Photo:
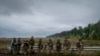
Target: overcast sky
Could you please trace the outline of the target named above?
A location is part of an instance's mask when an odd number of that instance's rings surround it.
[[[75,27],[82,26],[82,27],[86,26],[90,23],[96,23],[100,18],[100,0],[0,0],[0,36],[29,36],[33,35],[37,37],[43,36],[41,37],[56,33],[67,30],[70,30]]]

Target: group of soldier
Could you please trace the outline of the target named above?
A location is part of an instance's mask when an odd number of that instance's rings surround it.
[[[57,39],[55,46],[54,44],[52,40],[53,39],[49,39],[48,43],[45,45],[43,43],[42,39],[39,39],[38,44],[38,51],[40,54],[41,50],[45,49],[46,50],[48,48],[50,54],[52,50],[53,52],[53,50],[57,52],[58,53],[60,53],[61,49],[62,51],[62,46],[64,50],[68,50],[72,47],[71,46],[70,40],[69,42],[66,38],[62,44],[59,38],[58,41]],[[23,44],[20,38],[17,39],[15,38],[12,39],[11,44],[11,53],[16,52],[18,54],[19,54],[22,47],[23,53],[28,53],[28,51],[29,49],[31,53],[33,50],[34,45],[35,47],[35,41],[33,36],[30,36],[32,37],[28,40],[24,40]],[[79,39],[79,40],[76,44],[77,49],[79,52],[80,54],[81,52],[81,51],[83,48],[83,43],[81,39]]]
[[[12,53],[20,54],[21,52],[21,51],[26,54],[27,52],[28,54],[28,49],[30,49],[30,53],[33,49],[34,43],[35,43],[33,35],[30,40],[24,40],[22,43],[21,38],[16,39],[18,38],[13,38],[10,44],[11,49],[10,52],[10,53],[14,54]]]

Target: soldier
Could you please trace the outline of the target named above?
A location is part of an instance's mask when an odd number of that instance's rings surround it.
[[[12,54],[16,53],[17,49],[17,47],[16,38],[13,38],[12,42],[11,40],[11,52]]]
[[[17,43],[17,54],[21,53],[20,52],[21,46],[21,40],[22,39],[18,38]]]
[[[79,39],[79,40],[76,44],[77,49],[79,54],[79,56],[81,56],[81,55],[83,48],[84,43],[83,43],[82,39]]]
[[[51,39],[49,39],[48,45],[49,51],[50,54],[53,49],[53,43]]]
[[[28,40],[25,40],[23,46],[23,50],[24,54],[28,54],[29,44],[28,45]]]
[[[42,39],[39,39],[38,48],[39,52],[39,54],[42,49],[43,48]]]
[[[68,50],[71,46],[71,43],[66,39],[65,38],[63,45],[64,50]]]
[[[34,37],[33,35],[29,41],[30,49],[31,52],[33,50],[34,42],[35,44]]]
[[[60,41],[60,39],[58,39],[56,43],[56,49],[57,53],[60,53],[61,49],[61,45],[62,45]]]

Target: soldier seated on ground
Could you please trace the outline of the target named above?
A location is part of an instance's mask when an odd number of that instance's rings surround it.
[[[25,40],[23,44],[23,48],[22,46],[23,50],[23,52],[24,54],[28,54],[29,44],[28,45],[28,40]]]

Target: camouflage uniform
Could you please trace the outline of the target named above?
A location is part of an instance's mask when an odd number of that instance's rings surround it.
[[[83,44],[84,44],[80,39],[79,42],[76,43],[76,46],[78,50],[83,50]]]
[[[83,48],[84,43],[83,43],[81,39],[79,39],[79,40],[76,44],[77,49],[80,56],[81,56],[81,55]]]
[[[17,53],[16,50],[17,52],[17,47],[16,38],[13,38],[11,45],[11,53]]]
[[[66,39],[65,39],[63,44],[64,50],[66,50],[70,49],[71,45],[71,43]]]
[[[33,35],[29,41],[30,48],[31,52],[33,50],[34,42],[35,42],[33,38]]]
[[[17,52],[19,55],[21,47],[21,42],[20,38],[18,38],[17,43]]]
[[[51,39],[49,39],[49,43],[48,44],[49,50],[53,50],[53,43]]]
[[[28,41],[25,41],[23,45],[23,50],[24,54],[27,54],[28,52],[29,46]]]
[[[38,48],[39,52],[41,51],[43,47],[42,43],[42,39],[40,39],[38,44]]]
[[[56,51],[59,52],[61,51],[61,45],[62,45],[60,41],[61,40],[57,40],[56,45]]]

